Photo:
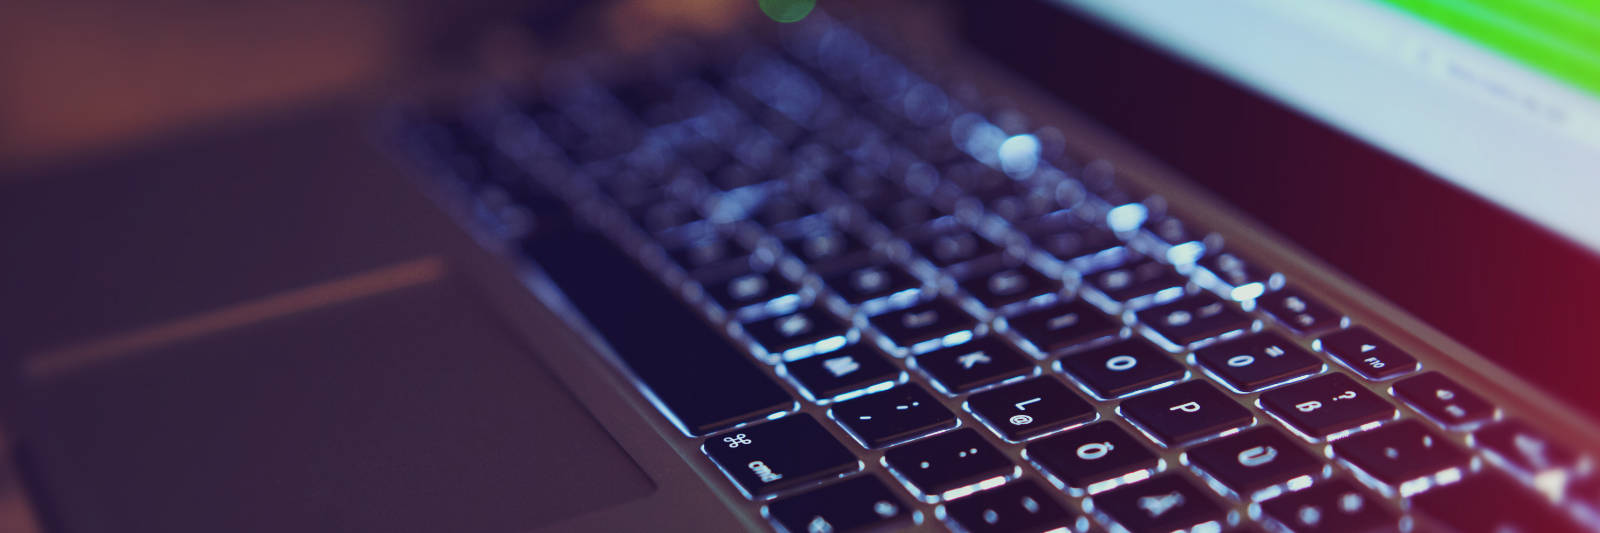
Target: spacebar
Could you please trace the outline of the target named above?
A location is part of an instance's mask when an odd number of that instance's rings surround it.
[[[772,378],[663,284],[602,236],[578,230],[543,235],[526,242],[525,249],[656,399],[692,435],[698,436],[793,407],[793,399]]]

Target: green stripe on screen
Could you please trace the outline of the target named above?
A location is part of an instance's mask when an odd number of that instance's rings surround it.
[[[1497,0],[1381,0],[1382,2],[1447,30],[1457,35],[1600,97],[1600,3],[1583,0],[1539,0],[1519,1]]]

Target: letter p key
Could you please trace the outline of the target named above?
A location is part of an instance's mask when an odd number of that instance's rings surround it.
[[[1197,412],[1201,409],[1201,405],[1193,401],[1173,406],[1168,409],[1171,411],[1180,411],[1188,413],[1193,413]]]

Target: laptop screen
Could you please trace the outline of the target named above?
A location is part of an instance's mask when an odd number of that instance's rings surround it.
[[[1260,93],[1364,140],[1599,253],[1600,224],[1595,223],[1593,199],[1600,198],[1600,38],[1600,4],[1582,0],[1541,0],[1533,2],[1406,0],[1345,0],[1326,2],[1281,2],[1273,0],[1217,0],[1205,2],[1129,2],[1118,0],[1058,0],[1190,61],[1231,78]]]

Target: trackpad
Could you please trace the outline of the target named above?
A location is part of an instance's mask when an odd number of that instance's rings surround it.
[[[31,423],[22,436],[29,471],[52,524],[72,532],[486,531],[523,531],[650,494],[655,485],[571,395],[489,309],[447,280],[212,333],[162,348],[126,354],[30,386],[26,414]]]

